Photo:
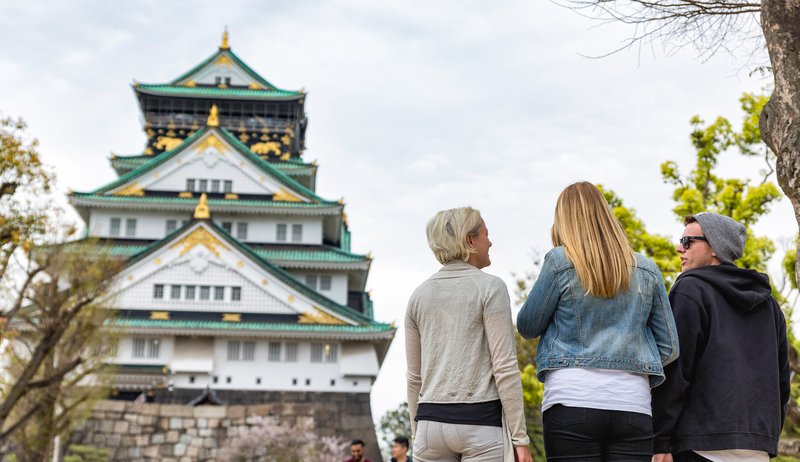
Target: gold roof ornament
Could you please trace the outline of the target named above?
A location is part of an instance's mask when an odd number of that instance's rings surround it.
[[[204,192],[200,197],[200,199],[194,213],[194,219],[210,219],[210,210],[207,204],[207,197]]]
[[[218,109],[216,105],[217,104],[212,104],[207,122],[207,126],[212,127],[218,127],[219,125]]]
[[[226,50],[230,49],[229,42],[229,36],[228,31],[226,25],[224,32],[223,31],[222,41],[220,47],[220,49]]]

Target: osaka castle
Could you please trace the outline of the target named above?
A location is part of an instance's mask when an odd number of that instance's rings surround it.
[[[68,199],[86,223],[87,239],[99,240],[110,254],[125,261],[116,279],[112,301],[119,314],[108,329],[118,334],[109,363],[114,398],[177,404],[253,404],[286,392],[316,392],[366,396],[368,402],[369,393],[395,333],[395,326],[375,321],[372,299],[365,288],[372,256],[352,252],[350,232],[342,201],[323,198],[315,192],[317,163],[303,161],[307,123],[304,91],[279,89],[253,70],[230,49],[227,30],[217,51],[194,68],[167,83],[133,83],[147,139],[143,152],[133,155],[112,155],[110,161],[119,178],[89,192],[71,192]]]

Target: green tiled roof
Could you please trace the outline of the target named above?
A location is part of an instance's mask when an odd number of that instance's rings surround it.
[[[138,91],[144,93],[158,95],[192,97],[226,98],[237,99],[253,99],[276,100],[293,100],[303,98],[305,95],[301,93],[292,91],[278,90],[273,91],[267,90],[255,90],[247,88],[192,87],[167,85],[163,84],[137,84],[133,87]]]
[[[350,263],[367,261],[366,256],[351,253],[332,248],[322,248],[317,250],[303,249],[286,249],[254,248],[250,247],[252,251],[261,258],[267,260],[311,262]],[[118,244],[117,243],[100,246],[112,256],[127,257],[132,257],[145,250],[152,244],[148,243],[131,244],[133,243]],[[76,244],[81,243],[78,240]]]
[[[111,157],[110,162],[113,168],[120,174],[124,174],[156,158],[158,156],[138,154],[140,155],[120,156]],[[288,175],[292,176],[301,175],[309,175],[310,173],[301,170],[316,168],[316,165],[298,160],[292,160],[280,162],[270,162],[270,165],[276,169],[283,172]]]
[[[312,332],[329,333],[333,332],[350,333],[375,333],[391,331],[395,329],[389,324],[374,322],[370,324],[360,326],[327,324],[323,325],[315,324],[280,323],[242,322],[203,321],[195,320],[162,320],[140,319],[115,319],[108,321],[108,326],[124,328],[152,328],[175,329],[198,329],[221,330],[256,331]]]
[[[73,192],[69,198],[82,199],[89,199],[95,201],[111,203],[122,203],[129,202],[143,204],[184,204],[188,207],[194,208],[197,204],[198,198],[163,197],[155,196],[120,196],[106,195],[91,193]],[[215,209],[224,209],[228,206],[244,206],[265,208],[282,208],[303,209],[326,208],[339,205],[337,202],[325,201],[320,203],[288,202],[261,200],[223,199],[208,199],[207,203],[210,207],[213,214]]]
[[[326,201],[304,186],[255,154],[244,144],[224,128],[216,128],[204,127],[186,139],[178,146],[157,156],[150,162],[145,163],[108,184],[93,191],[92,194],[101,194],[117,188],[150,171],[180,153],[210,130],[215,131],[221,135],[226,141],[263,171],[291,190],[314,201],[322,202]]]

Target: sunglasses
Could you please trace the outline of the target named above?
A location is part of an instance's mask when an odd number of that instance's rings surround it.
[[[693,241],[703,241],[708,242],[707,238],[703,236],[682,236],[679,241],[681,246],[686,250],[690,248],[692,240]]]

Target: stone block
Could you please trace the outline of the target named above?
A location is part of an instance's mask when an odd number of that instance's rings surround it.
[[[152,416],[156,416],[161,415],[161,405],[154,403],[149,403],[145,404],[141,404],[137,407],[137,411],[142,415]]]
[[[249,416],[265,416],[269,414],[271,409],[271,406],[267,404],[262,404],[258,405],[253,405],[247,406],[246,413]]]
[[[179,438],[179,432],[175,430],[170,430],[166,435],[166,442],[169,443],[177,443]],[[167,454],[170,455],[172,454]]]
[[[157,444],[161,444],[165,442],[165,435],[162,433],[155,433],[150,436],[150,442],[155,445]]]
[[[170,429],[169,428],[169,418],[165,417],[161,417],[158,421],[158,428],[165,431]]]
[[[202,437],[209,437],[213,435],[214,433],[214,431],[210,429],[206,428],[202,429],[201,428],[198,432],[198,435]]]
[[[187,447],[185,444],[179,443],[174,445],[174,455],[177,456],[184,456],[186,453]]]
[[[183,419],[175,417],[171,417],[170,420],[169,425],[170,430],[181,429],[183,428]]]
[[[160,460],[159,449],[157,446],[149,446],[141,449],[141,455],[147,459]]]
[[[140,447],[147,446],[151,438],[147,435],[140,435],[135,437],[135,442],[136,446]]]
[[[140,457],[140,449],[137,447],[130,447],[127,452],[129,458],[136,458]]]
[[[222,418],[226,417],[226,413],[227,411],[225,406],[198,406],[194,408],[194,418]]]
[[[126,421],[116,421],[113,425],[113,433],[117,433],[121,434],[123,433],[127,433],[127,432],[129,428],[129,423]]]
[[[198,418],[196,421],[196,427],[199,429],[203,429],[208,428],[208,419],[204,418]]]
[[[227,417],[230,419],[244,418],[246,410],[246,406],[229,406],[227,410]]]
[[[151,416],[141,415],[140,414],[136,420],[136,424],[143,426],[153,425],[155,421],[155,417]]]
[[[101,401],[96,402],[94,408],[95,411],[112,411],[121,412],[125,411],[126,402],[122,401],[104,400],[99,400]]]
[[[186,428],[194,428],[195,426],[195,419],[190,419],[184,418],[183,421],[183,427]]]
[[[179,436],[179,442],[182,444],[187,445],[191,442],[192,438],[192,437],[185,433],[184,433]]]
[[[165,404],[161,406],[161,414],[165,416],[172,417],[193,417],[194,413],[194,408],[190,406],[180,405],[171,405]]]

